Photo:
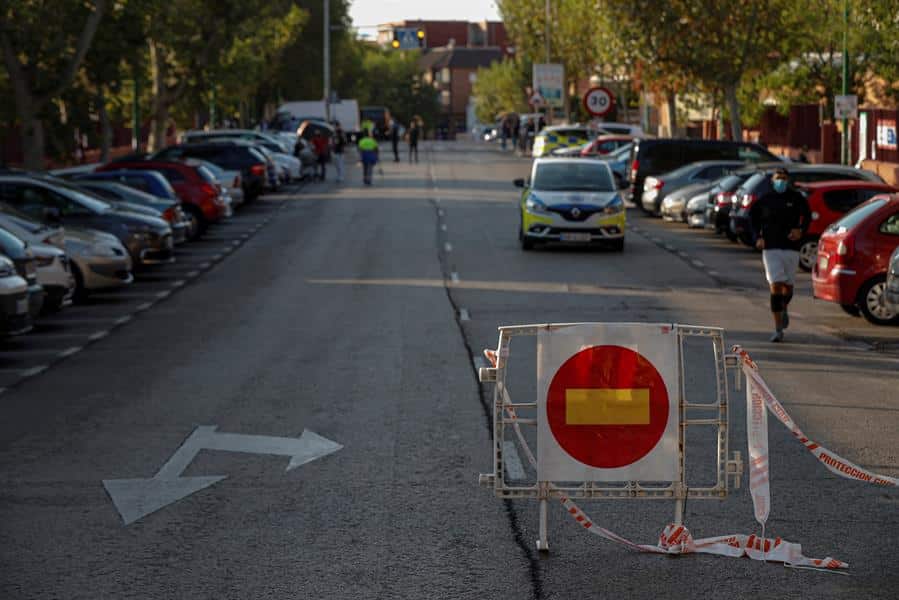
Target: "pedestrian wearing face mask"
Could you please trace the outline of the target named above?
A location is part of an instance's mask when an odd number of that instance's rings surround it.
[[[784,331],[789,325],[788,305],[792,299],[796,273],[798,269],[800,243],[811,222],[811,213],[805,197],[795,188],[790,185],[789,175],[785,169],[779,168],[771,176],[771,189],[754,203],[750,215],[753,229],[757,236],[756,247],[762,251],[765,271],[770,290],[770,305],[775,327],[771,342],[783,342]]]

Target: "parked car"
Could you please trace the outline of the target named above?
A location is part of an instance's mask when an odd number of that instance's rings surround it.
[[[176,245],[187,241],[191,225],[190,219],[182,210],[180,201],[168,201],[160,199],[155,196],[113,181],[99,181],[83,180],[75,182],[78,186],[95,194],[111,204],[129,211],[165,219],[172,229],[173,241]]]
[[[56,312],[71,304],[75,292],[76,286],[70,265],[70,259],[63,250],[47,244],[37,243],[28,244],[34,255],[37,268],[37,281],[44,288],[45,296],[41,314]]]
[[[13,262],[17,273],[27,284],[28,312],[31,320],[35,319],[41,314],[46,295],[37,278],[37,262],[27,242],[3,229],[0,229],[0,253]]]
[[[634,136],[626,135],[600,135],[593,140],[585,144],[581,149],[580,154],[585,157],[599,157],[608,155],[622,147],[633,142]]]
[[[582,156],[582,152],[589,146],[591,142],[586,142],[579,145],[571,146],[560,146],[555,148],[549,152],[549,156],[555,157],[572,158],[578,158]]]
[[[55,224],[72,225],[105,231],[116,236],[128,250],[135,265],[143,266],[174,261],[172,232],[168,224],[163,219],[116,209],[111,205],[71,183],[51,176],[35,174],[23,175],[0,175],[0,200],[36,219]]]
[[[157,171],[166,177],[182,201],[182,207],[192,219],[194,228],[198,235],[202,234],[209,225],[225,218],[228,208],[221,196],[221,191],[212,174],[199,164],[186,160],[180,161],[151,158],[143,161],[109,163],[99,168],[98,172],[115,171],[120,169]]]
[[[517,179],[514,184],[523,189],[519,207],[520,217],[518,236],[522,249],[529,250],[537,244],[551,242],[604,245],[618,251],[624,250],[626,222],[624,202],[611,170],[605,162],[594,159],[569,159],[546,158],[534,160],[531,176],[527,180]]]
[[[547,126],[537,133],[534,140],[532,150],[532,157],[537,158],[549,155],[554,149],[582,145],[597,137],[597,132],[585,126],[576,125]]]
[[[23,334],[32,329],[32,320],[29,310],[29,285],[18,273],[12,260],[0,253],[0,336],[5,337]]]
[[[74,181],[113,181],[152,195],[162,200],[181,203],[175,190],[162,173],[149,170],[137,170],[117,169],[112,171],[84,173],[69,177]]]
[[[669,172],[686,165],[700,161],[736,161],[748,163],[778,162],[779,158],[758,144],[743,142],[685,139],[658,139],[636,138],[633,143],[627,177],[631,184],[631,199],[637,203],[641,202],[644,190],[644,182],[647,177]]]
[[[867,320],[876,324],[889,324],[899,321],[899,315],[887,301],[886,282],[890,258],[899,245],[899,195],[878,195],[858,207],[830,226],[820,237],[816,263],[813,270],[812,278],[815,297],[840,304],[850,315],[859,311]]]
[[[887,304],[890,309],[897,314],[899,314],[899,246],[897,246],[890,259],[889,264],[886,283],[885,298]]]
[[[639,137],[644,135],[643,129],[638,125],[615,122],[601,122],[597,125],[601,130],[610,134],[630,136],[632,138]]]
[[[729,227],[732,233],[745,244],[752,246],[755,242],[755,236],[751,229],[750,210],[756,200],[771,191],[771,178],[774,168],[761,169],[746,180],[734,194],[729,219]],[[841,165],[827,164],[818,164],[812,165],[797,163],[785,163],[777,167],[787,171],[793,183],[807,183],[819,181],[850,180],[884,183],[879,176],[869,171]]]
[[[245,200],[249,202],[254,200],[264,192],[266,185],[268,162],[264,155],[260,153],[249,143],[234,140],[228,142],[204,143],[170,146],[151,155],[150,159],[157,161],[175,161],[187,158],[197,159],[213,163],[228,171],[240,171]]]
[[[181,140],[183,144],[203,143],[211,141],[214,139],[218,140],[225,139],[237,139],[255,143],[272,144],[278,147],[278,152],[290,153],[292,150],[284,139],[280,136],[260,131],[243,129],[220,129],[218,130],[188,131],[183,134]]]
[[[232,209],[244,204],[244,194],[242,184],[240,171],[236,170],[227,170],[211,162],[197,159],[194,159],[208,169],[213,175],[228,197]]]
[[[797,185],[807,194],[807,200],[811,211],[812,221],[800,248],[800,267],[807,272],[811,271],[817,257],[817,247],[820,236],[829,226],[853,209],[878,194],[898,192],[899,188],[882,183],[859,181],[841,181],[814,182]]]
[[[623,181],[627,181],[627,171],[632,145],[631,143],[621,147],[609,154],[599,157],[607,163],[615,174],[620,177]]]
[[[718,180],[709,192],[709,204],[706,214],[706,221],[709,226],[713,227],[716,233],[725,233],[733,242],[737,237],[729,229],[729,216],[732,208],[734,195],[741,185],[750,177],[766,166],[776,166],[780,163],[763,163],[763,164],[741,168]]]
[[[662,202],[666,195],[684,186],[696,183],[712,182],[740,167],[745,166],[744,162],[736,160],[724,160],[722,161],[700,161],[687,164],[669,172],[647,177],[644,181],[641,203],[643,210],[651,214],[660,215]]]
[[[707,190],[694,195],[687,200],[685,211],[687,225],[692,228],[705,228],[707,225],[706,217],[707,211],[710,201],[710,192]]]
[[[670,221],[683,222],[687,222],[687,203],[693,198],[701,194],[707,196],[709,191],[714,187],[715,181],[700,182],[693,183],[679,188],[666,195],[662,202],[660,212],[663,219]]]

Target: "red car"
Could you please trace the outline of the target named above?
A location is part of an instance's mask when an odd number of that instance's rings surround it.
[[[832,225],[821,235],[818,247],[817,259],[812,275],[814,294],[816,298],[838,303],[850,314],[856,314],[860,311],[868,321],[877,324],[887,324],[899,321],[899,316],[885,300],[886,276],[891,253],[899,246],[899,194],[888,195],[884,194],[869,200]]]
[[[592,157],[606,155],[623,146],[632,142],[634,138],[633,136],[615,135],[600,135],[581,150],[581,157]]]
[[[159,172],[169,181],[183,204],[183,208],[195,222],[193,228],[201,234],[209,224],[219,221],[226,217],[228,208],[221,189],[212,173],[198,163],[188,160],[182,162],[174,161],[135,160],[109,163],[100,167],[96,171],[135,170],[150,170]]]
[[[812,214],[812,221],[800,250],[800,267],[806,271],[811,271],[817,257],[818,240],[828,227],[856,207],[878,194],[898,192],[899,188],[883,183],[853,180],[836,180],[832,181],[798,183],[797,187],[808,192],[807,200]]]

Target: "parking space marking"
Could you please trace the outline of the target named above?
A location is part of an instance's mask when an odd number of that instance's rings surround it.
[[[120,319],[115,320],[115,325],[122,325],[132,320],[133,317],[131,315],[127,315],[125,316],[118,318]]]
[[[441,224],[440,229],[445,232],[447,231],[447,225],[445,224]]]
[[[442,217],[441,218],[445,216],[445,213],[443,209],[439,209],[438,212],[438,217]]]
[[[83,349],[83,346],[75,346],[67,349],[61,352],[57,355],[60,359],[68,357],[79,352]]]
[[[164,299],[171,295],[171,290],[164,290],[166,291],[157,292],[156,297],[160,299]]]
[[[93,333],[87,339],[92,342],[97,341],[105,337],[109,334],[109,330],[104,330]]]
[[[173,282],[172,281],[171,287],[174,289],[184,286],[186,284],[186,280],[182,279],[180,279]]]
[[[152,302],[148,302],[140,304],[136,308],[135,306],[135,311],[144,311],[152,307],[154,303]]]
[[[185,276],[189,278],[193,278],[197,276],[200,272],[198,270],[194,270],[185,274]]]
[[[450,275],[450,278],[453,283],[458,283],[460,280],[459,276],[457,272],[453,271]]]
[[[445,252],[451,252],[453,247],[452,248],[452,244],[448,242],[445,242],[444,247]]]
[[[699,260],[695,259],[691,261],[693,265],[699,268],[703,268],[705,265],[704,261]]]
[[[713,277],[719,277],[720,275],[717,271],[711,270],[707,271],[707,274]]]
[[[43,372],[48,369],[49,365],[43,364],[45,365],[39,365],[23,371],[21,371],[21,377],[26,378],[35,376]]]
[[[467,308],[460,308],[459,311],[459,317],[460,321],[470,321],[470,314]]]

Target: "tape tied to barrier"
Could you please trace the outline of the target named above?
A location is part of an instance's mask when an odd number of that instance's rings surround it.
[[[786,566],[834,571],[848,568],[850,564],[831,557],[820,559],[805,557],[800,544],[777,538],[765,537],[764,530],[771,504],[768,471],[767,412],[771,412],[830,472],[845,478],[881,486],[899,486],[899,479],[871,472],[857,465],[809,439],[797,425],[771,391],[761,376],[758,367],[742,347],[734,346],[733,350],[741,359],[743,372],[747,382],[747,432],[750,454],[750,488],[756,520],[762,525],[762,536],[737,534],[695,539],[684,525],[668,524],[660,535],[656,545],[637,544],[597,524],[568,497],[562,497],[561,501],[568,514],[586,530],[605,539],[639,552],[658,554],[682,554],[699,553],[733,557],[747,557],[754,560],[780,562]],[[517,422],[517,414],[503,389],[505,411],[513,425],[517,437],[532,467],[537,468],[536,460],[529,448]],[[493,351],[484,351],[488,359],[495,367],[496,355]]]

